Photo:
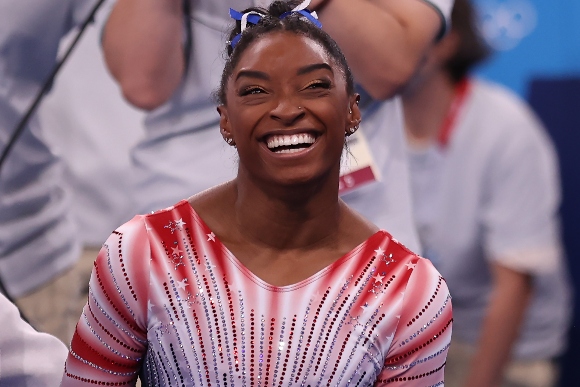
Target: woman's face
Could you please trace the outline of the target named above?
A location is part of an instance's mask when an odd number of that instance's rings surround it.
[[[341,153],[344,145],[345,131],[357,124],[360,119],[360,113],[355,102],[356,95],[347,95],[345,75],[320,44],[307,37],[288,32],[273,32],[259,39],[246,48],[227,83],[226,90],[226,104],[218,107],[221,117],[220,125],[225,136],[231,137],[236,143],[240,159],[240,170],[261,181],[287,185],[308,183],[334,172],[338,176]]]

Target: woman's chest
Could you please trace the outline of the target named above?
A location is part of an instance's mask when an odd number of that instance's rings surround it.
[[[398,320],[401,298],[389,289],[388,278],[382,278],[370,268],[356,272],[343,272],[341,277],[315,278],[312,282],[281,288],[270,287],[239,272],[224,273],[219,266],[211,263],[196,269],[185,278],[169,276],[159,288],[150,293],[148,337],[149,345],[145,368],[149,375],[149,380],[159,380],[154,385],[171,385],[176,381],[189,385],[272,385],[297,383],[305,385],[323,383],[339,384],[348,380],[356,380],[359,385],[371,385],[383,367]]]

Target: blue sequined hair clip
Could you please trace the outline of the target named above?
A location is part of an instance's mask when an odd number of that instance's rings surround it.
[[[234,37],[229,43],[233,50],[241,38],[242,34],[248,26],[248,23],[255,25],[266,15],[255,11],[251,11],[246,13],[242,13],[230,8],[230,17],[233,19],[241,22],[241,32]],[[322,25],[318,19],[316,12],[312,12],[305,8],[310,4],[310,0],[304,0],[302,3],[293,9],[280,15],[280,19],[283,19],[295,13],[300,14],[319,28],[322,28]]]

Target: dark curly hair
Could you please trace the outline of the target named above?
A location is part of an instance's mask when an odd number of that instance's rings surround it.
[[[294,9],[301,1],[292,0],[290,1],[275,1],[266,9],[258,7],[247,8],[241,13],[257,12],[265,15],[256,25],[248,24],[236,45],[232,47],[229,42],[233,40],[241,31],[241,22],[237,21],[235,27],[231,30],[227,44],[227,56],[219,87],[215,94],[218,104],[226,104],[226,85],[243,52],[255,41],[269,33],[286,31],[305,36],[320,44],[341,69],[345,77],[347,85],[347,93],[351,95],[354,91],[354,82],[352,73],[342,52],[334,40],[324,31],[298,13],[293,13],[281,19],[281,15]]]

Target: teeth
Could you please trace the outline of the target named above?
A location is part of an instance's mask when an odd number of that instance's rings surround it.
[[[311,144],[315,142],[315,138],[314,135],[307,133],[300,133],[302,134],[286,135],[278,135],[270,137],[267,141],[267,145],[269,149],[274,149],[281,146],[287,146],[303,144]],[[286,151],[298,151],[301,149],[279,150],[284,153],[292,153]]]
[[[290,149],[282,149],[275,152],[277,153],[292,153],[299,152],[303,149],[297,148],[294,148]]]

